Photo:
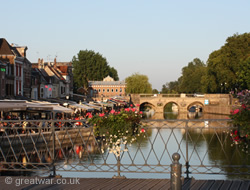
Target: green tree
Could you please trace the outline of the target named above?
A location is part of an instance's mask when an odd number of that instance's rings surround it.
[[[153,89],[152,92],[154,94],[158,94],[159,92],[157,89]]]
[[[202,77],[206,75],[206,66],[200,59],[196,58],[193,61],[188,63],[188,66],[182,68],[182,75],[180,79],[180,81],[179,88],[180,92],[191,93],[200,92],[204,92],[204,90],[202,87],[201,80],[202,82]]]
[[[238,72],[236,73],[238,77],[237,79],[237,83],[238,83],[240,88],[243,89],[250,89],[250,56],[249,56],[244,59],[240,61],[240,68]]]
[[[179,88],[179,82],[177,81],[173,81],[169,82],[162,86],[162,88],[161,93],[164,94],[178,94]]]
[[[207,63],[208,70],[207,71],[207,88],[208,92],[227,92],[233,89],[241,87],[246,87],[248,78],[243,75],[247,74],[241,69],[245,69],[249,68],[247,63],[250,59],[246,59],[250,56],[250,33],[245,33],[241,35],[235,34],[227,39],[225,45],[220,48],[220,49],[215,51],[210,54]]]
[[[146,75],[138,74],[140,73],[134,73],[136,74],[132,74],[129,78],[128,76],[125,80],[127,86],[126,87],[126,93],[136,94],[141,93],[152,93],[152,85],[149,83],[148,78]]]
[[[102,80],[109,75],[115,80],[119,80],[117,72],[114,68],[109,66],[107,60],[102,55],[91,50],[80,50],[77,56],[78,57],[74,56],[72,60],[73,68],[74,84],[75,84],[77,88],[82,87],[86,89],[88,88],[88,81],[98,81]]]

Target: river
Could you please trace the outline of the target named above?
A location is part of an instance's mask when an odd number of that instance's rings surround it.
[[[129,178],[170,178],[170,170],[169,166],[172,162],[171,154],[178,152],[181,156],[180,163],[184,166],[187,158],[191,166],[189,170],[191,172],[189,176],[198,179],[228,179],[235,178],[227,174],[233,170],[230,167],[234,165],[237,167],[243,164],[250,165],[250,157],[248,152],[242,150],[238,145],[234,145],[230,136],[231,130],[227,128],[228,122],[223,120],[211,121],[208,119],[228,119],[228,116],[223,115],[201,114],[198,117],[194,116],[195,121],[187,123],[191,127],[186,134],[184,127],[186,125],[185,121],[172,121],[171,124],[152,120],[153,124],[149,122],[150,127],[145,127],[144,137],[128,146],[128,151],[121,153],[121,174]],[[111,177],[118,174],[116,172],[117,157],[105,150],[102,154],[94,154],[94,160],[95,164],[88,159],[84,161],[78,162],[72,161],[71,164],[62,163],[65,170],[72,170],[71,167],[79,171],[74,172],[58,171],[57,173],[65,177]],[[174,129],[168,126],[180,126]],[[183,167],[183,176],[186,177],[184,173],[186,168]],[[170,113],[171,118],[177,114]],[[92,171],[90,172],[79,172],[82,171]],[[166,118],[170,114],[166,113]],[[221,127],[219,130],[217,126]],[[243,177],[238,175],[237,177]]]

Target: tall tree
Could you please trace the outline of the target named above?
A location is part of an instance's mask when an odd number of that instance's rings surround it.
[[[146,75],[138,74],[140,73],[136,73],[130,76],[125,79],[126,85],[126,93],[138,94],[139,93],[152,93],[152,85],[149,83],[148,78]]]
[[[162,90],[161,93],[166,94],[177,94],[179,90],[179,82],[177,81],[173,81],[169,82],[162,86]]]
[[[240,67],[238,72],[236,73],[238,77],[237,80],[237,84],[239,84],[240,89],[250,89],[250,55],[248,55],[248,56],[240,61]]]
[[[207,85],[208,92],[228,92],[229,90],[241,87],[241,88],[246,86],[248,78],[244,77],[245,74],[242,71],[243,68],[247,69],[247,59],[250,55],[250,33],[245,33],[241,35],[235,34],[227,39],[225,45],[220,48],[220,49],[215,51],[210,54],[207,63],[208,70],[207,73]]]
[[[180,81],[179,88],[180,92],[191,93],[199,92],[203,92],[202,83],[201,85],[202,78],[206,73],[206,66],[200,59],[196,58],[193,61],[188,63],[188,66],[182,68],[182,75]]]
[[[86,89],[88,86],[88,81],[92,80],[97,81],[103,80],[103,78],[107,77],[109,74],[115,80],[119,80],[117,72],[114,68],[109,66],[107,60],[102,55],[91,50],[80,50],[77,56],[78,57],[74,56],[72,60],[73,68],[73,73],[75,85],[78,87],[82,87],[82,86]]]

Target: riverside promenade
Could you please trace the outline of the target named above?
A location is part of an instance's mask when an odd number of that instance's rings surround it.
[[[129,190],[127,189],[136,190],[140,189],[145,190],[161,190],[170,189],[171,180],[167,179],[124,179],[102,178],[49,178],[31,177],[13,176],[15,177],[5,176],[0,176],[0,189],[3,190],[7,189],[20,190],[38,190],[42,189],[51,190],[68,190],[66,189],[75,190],[112,190],[110,189],[119,190]],[[188,179],[184,179],[182,182],[182,190],[245,190],[250,190],[250,180],[196,180],[193,178]]]

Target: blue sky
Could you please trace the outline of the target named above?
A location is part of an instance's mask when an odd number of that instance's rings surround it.
[[[205,64],[210,53],[218,49],[225,44],[226,39],[236,33],[241,34],[246,32],[250,32],[250,0],[181,0],[74,0],[70,1],[62,0],[14,0],[8,1],[4,0],[0,0],[1,10],[1,18],[0,37],[5,38],[8,42],[28,47],[27,58],[32,62],[37,62],[38,58],[42,58],[46,61],[52,61],[57,55],[57,60],[67,62],[72,60],[73,56],[76,56],[80,50],[92,50],[101,54],[106,58],[110,66],[114,67],[118,72],[120,80],[124,80],[127,77],[135,73],[147,75],[153,88],[160,90],[164,83],[177,80],[181,75],[181,69],[195,58],[200,58]]]

